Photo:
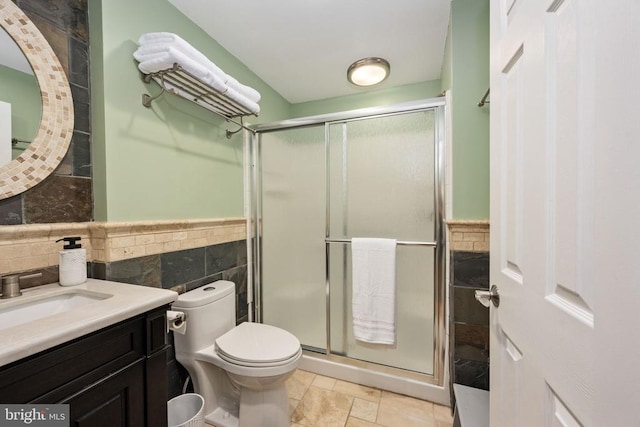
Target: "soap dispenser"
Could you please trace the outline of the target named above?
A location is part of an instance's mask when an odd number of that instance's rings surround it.
[[[56,241],[56,243],[64,240],[63,250],[59,252],[59,282],[61,286],[72,286],[81,284],[87,281],[86,250],[82,248],[80,244],[76,242],[81,240],[81,237],[66,237]]]

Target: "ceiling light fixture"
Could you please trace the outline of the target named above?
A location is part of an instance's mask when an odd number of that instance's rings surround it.
[[[370,86],[380,83],[388,77],[390,73],[390,66],[389,62],[381,58],[375,57],[369,57],[357,61],[350,65],[347,71],[347,79],[353,84],[359,86]]]

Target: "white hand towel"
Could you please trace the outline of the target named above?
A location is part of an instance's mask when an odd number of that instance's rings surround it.
[[[394,345],[396,341],[396,285],[395,281],[396,267],[396,240],[392,239],[352,238],[352,307],[354,335],[357,340],[372,343]]]

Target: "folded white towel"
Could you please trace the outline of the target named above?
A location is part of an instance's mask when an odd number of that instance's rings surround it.
[[[178,40],[184,40],[174,33],[166,32],[149,32],[151,33],[146,33],[140,36],[138,43],[141,45],[148,43],[159,42],[172,42]]]
[[[260,111],[260,108],[258,104],[252,101],[242,94],[235,90],[229,87],[225,93],[226,96],[237,103],[246,108],[253,114],[258,115]]]
[[[352,251],[352,308],[354,335],[357,340],[372,343],[393,345],[396,341],[396,286],[395,282],[396,266],[396,240],[389,239],[354,238],[351,243]]]
[[[144,33],[139,39],[139,46],[133,55],[140,63],[138,67],[143,73],[147,74],[171,68],[175,62],[188,72],[212,87],[219,92],[223,93],[255,114],[259,113],[260,109],[257,104],[261,98],[260,93],[256,90],[240,83],[234,78],[228,75],[204,55],[176,34],[167,32]]]
[[[155,54],[142,56],[134,52],[134,57],[140,61],[138,67],[142,73],[148,74],[169,69],[176,63],[195,77],[199,79],[205,79],[211,72],[206,67],[190,58],[177,49],[171,48],[164,52],[160,52]]]
[[[134,57],[141,62],[147,60],[148,58],[158,54],[165,53],[171,49],[179,51],[184,55],[208,69],[213,73],[219,76],[224,83],[226,81],[228,76],[215,64],[199,51],[191,46],[189,43],[176,36],[176,41],[170,42],[157,42],[141,45],[138,48],[134,53]]]
[[[240,83],[234,78],[228,75],[227,76],[226,84],[230,87],[229,88],[233,89],[250,100],[255,103],[259,102],[261,98],[261,94],[256,90],[251,87],[244,85]]]

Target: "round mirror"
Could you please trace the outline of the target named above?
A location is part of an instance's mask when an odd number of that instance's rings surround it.
[[[7,164],[21,155],[35,137],[37,133],[41,119],[42,106],[40,92],[35,76],[26,58],[18,46],[6,32],[0,29],[0,166]]]
[[[23,192],[39,183],[55,170],[67,152],[73,132],[73,106],[70,88],[65,74],[55,54],[44,37],[30,19],[10,0],[0,0],[0,25],[21,50],[33,70],[40,92],[42,103],[42,112],[37,131],[33,139],[15,159],[6,164],[0,166],[0,199],[11,197]]]

